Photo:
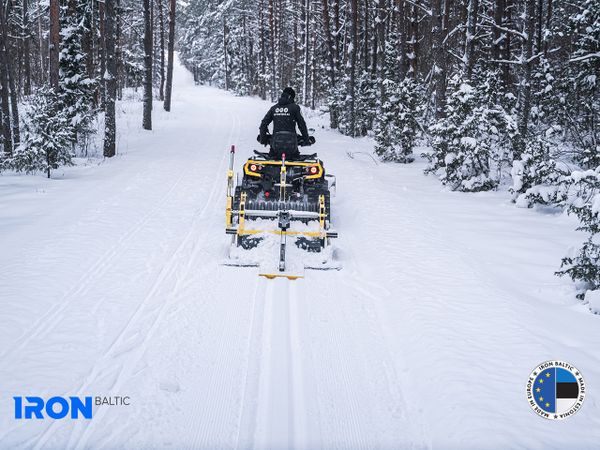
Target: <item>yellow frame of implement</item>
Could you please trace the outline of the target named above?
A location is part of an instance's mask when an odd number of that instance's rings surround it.
[[[325,226],[326,213],[325,204],[325,195],[319,195],[319,208],[320,210],[318,215],[319,221],[319,231],[287,231],[278,230],[245,229],[245,224],[246,212],[245,205],[247,197],[246,192],[242,192],[240,198],[240,202],[238,214],[238,225],[236,229],[236,234],[241,236],[248,235],[253,235],[262,233],[266,233],[278,235],[301,236],[320,238],[327,238],[328,236]],[[228,220],[231,221],[231,216],[232,212],[230,208],[228,211]],[[228,198],[227,203],[230,204],[230,199]]]

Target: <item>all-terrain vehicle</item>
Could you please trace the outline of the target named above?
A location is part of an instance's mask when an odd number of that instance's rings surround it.
[[[233,235],[233,245],[249,250],[257,246],[266,234],[280,234],[280,253],[278,271],[282,273],[286,271],[286,245],[288,236],[292,237],[298,247],[310,252],[319,252],[329,245],[329,240],[338,236],[331,228],[331,192],[335,187],[335,177],[326,173],[323,163],[318,158],[316,153],[303,155],[299,153],[298,146],[303,144],[302,137],[289,133],[277,133],[269,138],[270,152],[254,151],[254,155],[245,162],[241,179],[234,187],[234,146],[231,150],[228,178],[226,221],[226,233]],[[311,136],[311,143],[315,142],[315,138]],[[282,275],[272,274],[273,277]]]

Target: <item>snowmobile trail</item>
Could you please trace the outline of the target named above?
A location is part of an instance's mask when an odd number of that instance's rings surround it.
[[[341,271],[306,271],[304,280],[259,278],[257,268],[222,267],[231,241],[224,231],[227,160],[231,143],[236,145],[236,172],[257,146],[254,137],[268,103],[196,85],[180,64],[175,69],[175,96],[171,114],[156,110],[153,133],[139,131],[140,105],[120,103],[120,156],[95,167],[66,169],[65,178],[48,181],[40,177],[0,177],[9,194],[0,198],[0,372],[0,420],[0,448],[177,448],[204,449],[515,448],[594,449],[600,439],[600,404],[593,394],[600,381],[598,317],[574,300],[570,281],[553,276],[566,248],[581,241],[570,218],[516,209],[502,192],[462,195],[445,191],[434,178],[422,176],[423,162],[410,165],[374,164],[370,139],[353,139],[319,128],[315,148],[327,172],[337,175],[337,196],[331,199],[333,225],[340,234],[333,247]],[[578,415],[559,423],[544,421],[530,411],[523,388],[533,366],[553,358],[568,360],[581,370],[591,390]],[[14,395],[129,396],[130,406],[95,406],[93,420],[14,420],[10,406]],[[304,109],[308,124],[318,129],[323,119]],[[290,259],[301,250],[292,247]]]

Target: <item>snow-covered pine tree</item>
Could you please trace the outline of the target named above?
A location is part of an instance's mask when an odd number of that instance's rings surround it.
[[[365,136],[373,129],[373,125],[377,112],[377,108],[379,93],[377,87],[377,83],[370,73],[363,71],[357,78],[357,97],[360,101],[356,108],[356,129],[353,136]]]
[[[492,137],[499,131],[490,124],[488,105],[480,106],[478,92],[470,83],[463,81],[458,77],[452,77],[449,88],[450,93],[444,110],[445,116],[429,128],[432,138],[433,152],[423,154],[431,162],[425,172],[438,174],[442,182],[453,190],[470,192],[494,189],[498,182],[491,175],[490,171],[493,154],[492,143],[496,140]]]
[[[380,106],[375,122],[375,153],[385,161],[393,161],[403,163],[410,163],[414,161],[413,148],[419,128],[419,121],[423,113],[423,91],[420,85],[411,78],[407,77],[400,82],[396,82],[388,78],[382,82],[385,94],[383,102]]]
[[[386,43],[384,55],[385,59],[381,83],[381,96],[374,125],[375,130],[375,152],[383,161],[394,161],[404,163],[414,162],[413,151],[414,142],[419,126],[418,122],[423,111],[423,104],[424,92],[413,78],[406,77],[400,80],[398,76],[399,53],[398,55],[399,41],[398,35],[394,33]]]
[[[513,153],[518,135],[518,126],[516,116],[516,98],[511,93],[503,94],[502,80],[500,71],[491,69],[482,71],[475,70],[472,78],[476,79],[479,102],[489,127],[485,135],[493,152],[491,161],[494,167],[490,168],[495,173],[495,179],[499,182],[508,176],[512,167]]]
[[[86,1],[71,2],[65,9],[64,22],[61,27],[61,50],[59,56],[59,86],[60,100],[69,119],[67,131],[71,133],[71,141],[74,147],[78,144],[85,147],[90,136],[97,131],[92,125],[96,115],[96,110],[94,106],[94,95],[96,88],[96,81],[87,77],[85,65],[81,63],[83,57],[82,42],[84,34],[88,31],[86,27],[91,21],[90,3]]]
[[[557,184],[563,175],[558,169],[556,161],[551,158],[549,143],[540,137],[533,137],[526,142],[525,149],[518,160],[514,160],[511,172],[513,184],[509,191],[513,194],[513,199],[519,207],[530,207],[536,203],[543,204],[548,200],[544,195],[547,191],[543,186],[553,186]]]
[[[384,95],[382,96],[374,124],[374,138],[375,144],[374,151],[383,161],[391,161],[395,160],[395,151],[397,143],[396,110],[394,99],[390,92],[397,90],[396,84],[393,80],[387,79],[382,81]]]
[[[569,18],[568,32],[571,37],[573,51],[567,69],[567,78],[572,90],[570,94],[571,105],[568,117],[570,127],[581,150],[576,159],[584,168],[596,168],[600,163],[600,100],[600,3],[596,0],[582,0],[572,7],[574,11]]]
[[[349,109],[350,101],[347,88],[349,82],[349,78],[345,73],[336,86],[332,88],[329,96],[328,103],[329,107],[334,109],[337,111],[338,129],[341,133],[349,135],[351,134],[350,125],[350,111]]]
[[[532,103],[531,118],[534,125],[541,131],[549,127],[552,127],[559,115],[559,111],[561,107],[561,98],[556,96],[561,94],[557,91],[555,72],[559,69],[554,67],[546,57],[540,56],[539,62],[532,74]]]
[[[49,179],[51,175],[51,171],[65,165],[72,165],[72,155],[71,147],[73,135],[71,121],[72,119],[68,110],[64,108],[64,99],[51,88],[42,88],[27,102],[23,139],[20,146],[14,153],[10,163],[13,170],[31,173],[41,171],[46,173]]]
[[[590,170],[583,172],[574,172],[564,180],[561,198],[567,205],[568,214],[575,214],[581,223],[577,229],[588,233],[588,237],[580,249],[562,260],[561,270],[556,273],[560,276],[568,275],[574,281],[584,282],[583,289],[595,290],[600,288],[600,167],[595,170]],[[583,298],[584,290],[578,297]]]
[[[597,290],[600,286],[600,237],[597,233],[588,237],[576,254],[568,256],[562,259],[561,270],[555,273],[560,276],[568,275],[574,281],[580,281],[584,283],[584,287],[577,297],[582,299],[585,295],[585,290]]]

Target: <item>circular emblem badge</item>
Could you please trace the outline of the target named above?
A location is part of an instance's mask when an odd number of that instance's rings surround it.
[[[533,370],[528,379],[526,387],[528,402],[536,414],[549,420],[562,420],[575,414],[582,406],[585,396],[585,385],[583,377],[578,369],[565,361],[554,360],[541,363]]]

